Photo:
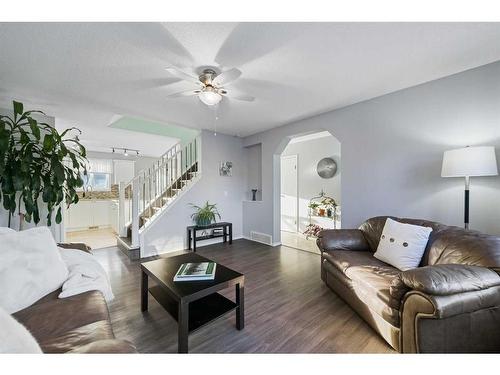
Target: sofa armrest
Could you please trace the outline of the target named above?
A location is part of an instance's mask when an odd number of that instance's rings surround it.
[[[477,291],[500,285],[500,277],[496,272],[484,267],[456,264],[445,264],[441,265],[435,265],[422,267],[405,271],[399,275],[404,284],[410,289],[434,296],[440,296]]]
[[[128,354],[137,353],[136,347],[129,342],[125,340],[113,339],[106,339],[100,340],[78,347],[66,353],[73,354]]]
[[[431,295],[416,291],[411,291],[405,295],[401,309],[400,350],[405,353],[418,353],[425,352],[429,353],[462,352],[473,353],[500,352],[500,324],[500,286],[493,286],[485,289],[447,295]]]
[[[400,349],[405,353],[428,352],[488,352],[500,350],[500,327],[498,323],[500,319],[500,276],[488,268],[456,264],[428,266],[402,272],[399,278],[409,290],[404,297],[401,308],[401,318]]]
[[[323,230],[318,234],[317,243],[318,246],[321,251],[342,250],[353,250],[366,251],[370,250],[369,245],[361,231],[357,229],[334,229],[332,230]]]
[[[82,251],[87,252],[91,254],[91,247],[83,243],[59,243],[57,244],[60,248],[69,249],[77,249]]]

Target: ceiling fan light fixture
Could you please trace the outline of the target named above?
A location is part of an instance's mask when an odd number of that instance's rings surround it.
[[[199,99],[205,104],[209,106],[215,105],[219,103],[221,101],[222,97],[213,87],[209,86],[203,90],[203,91],[198,94]]]

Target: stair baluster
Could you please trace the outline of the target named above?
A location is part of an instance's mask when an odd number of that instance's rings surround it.
[[[120,216],[120,225],[119,232],[120,237],[128,237],[127,242],[134,246],[139,246],[139,233],[141,229],[153,221],[156,214],[171,203],[185,187],[189,185],[190,181],[199,174],[200,167],[198,158],[199,136],[182,146],[178,142],[153,163],[151,167],[140,172],[138,176],[128,183],[120,185],[120,210],[125,211]]]

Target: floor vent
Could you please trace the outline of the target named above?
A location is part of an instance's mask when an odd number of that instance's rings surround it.
[[[250,234],[250,239],[254,241],[258,242],[272,246],[272,236],[267,234],[253,231],[251,231]]]

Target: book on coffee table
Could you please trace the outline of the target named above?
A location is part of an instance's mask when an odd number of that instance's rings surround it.
[[[182,264],[174,277],[174,281],[184,281],[207,280],[214,280],[215,276],[216,264],[215,262],[202,262],[200,263],[184,263]]]

